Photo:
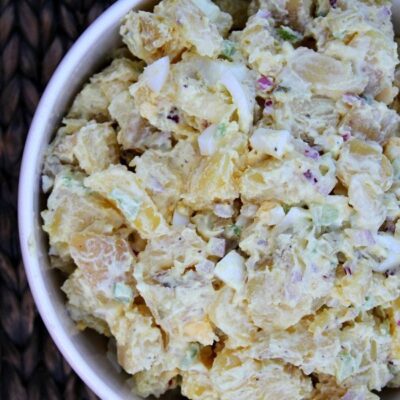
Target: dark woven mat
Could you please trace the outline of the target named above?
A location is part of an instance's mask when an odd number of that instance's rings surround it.
[[[74,373],[54,346],[36,310],[26,281],[19,248],[17,226],[17,192],[20,161],[27,132],[33,115],[41,94],[54,69],[68,49],[84,29],[92,21],[114,1],[72,0],[0,0],[0,360],[0,400],[54,400],[96,399],[95,395],[88,389]]]

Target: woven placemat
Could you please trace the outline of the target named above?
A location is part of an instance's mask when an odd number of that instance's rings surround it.
[[[0,399],[9,400],[80,400],[97,398],[74,373],[55,347],[46,330],[38,314],[26,281],[19,248],[17,226],[17,192],[20,161],[27,132],[41,94],[55,68],[68,49],[86,27],[106,8],[114,1],[108,0],[101,1],[85,0],[0,0],[0,360]]]

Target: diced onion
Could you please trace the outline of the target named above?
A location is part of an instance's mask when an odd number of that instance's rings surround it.
[[[225,239],[212,237],[209,241],[207,245],[207,252],[210,256],[223,257],[225,254],[226,243]]]
[[[173,213],[172,225],[175,227],[183,226],[187,226],[189,223],[189,217],[180,213],[179,211],[175,210],[174,215]]]
[[[238,110],[239,118],[239,126],[243,132],[248,132],[252,124],[252,108],[246,92],[242,85],[234,75],[234,74],[228,71],[222,76],[220,83],[224,85],[231,95],[236,106]]]
[[[265,76],[260,76],[262,77],[258,79],[257,82],[258,89],[262,91],[266,91],[272,88],[273,86],[273,82],[269,77]]]
[[[149,186],[152,191],[156,193],[163,193],[165,190],[162,184],[153,176],[151,176],[149,182]]]
[[[162,89],[167,80],[170,68],[170,61],[168,56],[165,56],[146,67],[143,73],[143,77],[145,80],[148,87],[154,92],[159,93]]]
[[[231,287],[237,291],[241,291],[243,287],[245,279],[245,269],[244,258],[238,253],[234,250],[232,250],[219,262],[217,264],[214,272],[217,277],[227,285]]]
[[[270,226],[279,224],[283,219],[285,215],[284,209],[280,206],[276,206],[268,211],[265,216],[266,224]]]
[[[215,265],[216,264],[209,260],[203,260],[195,266],[197,272],[203,275],[210,275],[212,276],[214,271]]]
[[[305,148],[304,153],[305,156],[314,160],[318,160],[320,158],[320,154],[319,153],[315,148],[307,146],[307,148]]]
[[[355,240],[353,241],[356,246],[365,246],[365,247],[374,245],[375,244],[375,240],[373,235],[371,231],[367,230],[361,230],[356,233],[356,234],[353,239]]]
[[[246,204],[242,206],[240,211],[241,215],[242,215],[247,218],[253,218],[255,215],[258,209],[258,206],[253,204]]]
[[[219,12],[218,8],[215,4],[210,1],[200,0],[196,0],[198,1],[194,2],[196,6],[200,9],[205,16],[212,20],[212,19],[216,18]]]
[[[257,11],[256,16],[262,18],[266,19],[271,17],[271,13],[267,10],[265,9],[261,9]]]
[[[384,272],[390,269],[397,267],[400,263],[400,241],[392,236],[385,234],[378,234],[375,238],[378,245],[386,249],[388,255],[386,259],[377,267],[373,268],[376,272]]]
[[[49,177],[45,175],[43,175],[42,178],[42,189],[44,193],[46,193],[53,187],[54,183],[54,179]]]
[[[365,393],[353,391],[354,390],[349,390],[342,398],[341,396],[341,400],[365,400],[366,398]]]
[[[350,93],[347,93],[343,95],[342,98],[344,102],[350,105],[355,105],[353,104],[361,103],[362,100],[358,95]]]
[[[228,204],[216,204],[214,207],[214,214],[219,217],[222,218],[229,218],[233,215],[234,211],[232,206]]]
[[[383,20],[384,20],[391,16],[392,15],[392,11],[391,11],[390,7],[384,6],[380,8],[378,12],[378,17]]]
[[[201,135],[198,138],[198,143],[200,151],[200,154],[204,156],[209,156],[215,153],[217,149],[217,141],[215,137],[215,134],[217,129],[217,125],[211,125],[203,131]]]
[[[296,268],[292,270],[291,277],[291,282],[294,283],[298,283],[302,281],[303,279],[303,275],[301,270],[297,268]]]
[[[284,232],[289,228],[295,226],[306,226],[311,219],[309,213],[305,210],[301,208],[297,207],[292,207],[285,216],[276,227],[276,233],[280,233]]]

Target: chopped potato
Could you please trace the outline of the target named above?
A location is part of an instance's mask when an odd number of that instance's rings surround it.
[[[95,75],[90,79],[90,83],[86,84],[82,90],[75,99],[68,114],[68,118],[82,118],[88,120],[94,119],[100,122],[106,121],[109,118],[108,107],[113,97],[118,94],[123,90],[128,88],[130,84],[136,82],[143,68],[143,64],[124,58],[117,58],[109,66],[99,73]]]
[[[103,196],[115,205],[125,217],[126,221],[133,229],[137,230],[144,239],[148,239],[154,235],[161,235],[168,232],[168,227],[164,219],[142,186],[141,180],[133,173],[129,171],[123,166],[111,166],[106,170],[94,173],[83,181],[85,186]]]
[[[119,160],[119,151],[116,134],[112,127],[108,124],[89,123],[80,129],[76,134],[76,143],[74,147],[74,154],[81,168],[89,175],[95,172],[101,171],[109,167],[110,165],[117,164]]]

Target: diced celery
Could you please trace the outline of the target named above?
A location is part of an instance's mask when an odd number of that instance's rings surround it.
[[[235,43],[229,40],[224,40],[223,44],[222,53],[223,56],[229,59],[232,59],[232,56],[235,54],[236,50]]]
[[[121,282],[117,282],[114,286],[114,298],[118,301],[125,303],[130,303],[133,299],[133,292],[132,288],[127,285],[126,284]]]
[[[198,355],[200,351],[200,345],[197,343],[190,343],[181,362],[181,368],[185,370],[189,368],[194,362],[198,356]]]
[[[339,212],[337,208],[333,206],[329,205],[314,205],[311,210],[314,224],[321,226],[328,226],[333,225],[338,222],[339,216]]]
[[[293,43],[298,41],[302,39],[302,35],[299,33],[286,26],[280,26],[276,31],[279,37],[283,39],[284,40],[289,41]]]
[[[135,220],[140,210],[141,202],[139,199],[130,197],[128,194],[119,189],[113,189],[110,196],[112,199],[116,201],[118,206],[124,214],[130,218],[130,219]]]

